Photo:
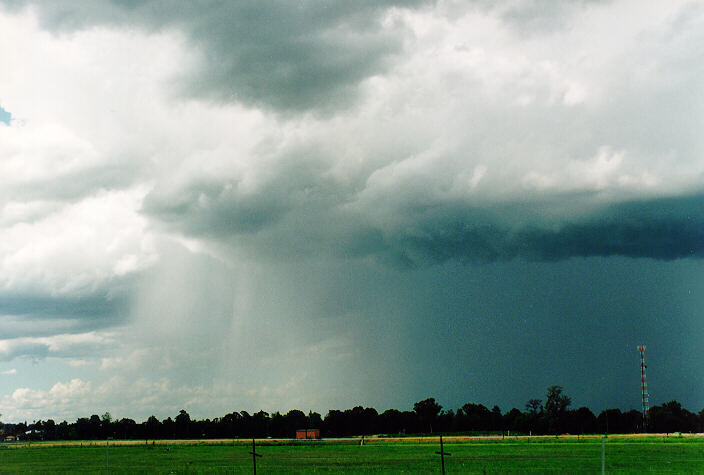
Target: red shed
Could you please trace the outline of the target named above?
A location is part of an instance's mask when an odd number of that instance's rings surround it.
[[[300,430],[296,430],[296,439],[320,439],[320,430],[318,429],[298,429]]]

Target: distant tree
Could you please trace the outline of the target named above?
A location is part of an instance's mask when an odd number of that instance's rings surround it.
[[[341,436],[348,435],[346,426],[344,413],[340,410],[333,409],[329,410],[323,421],[323,429],[326,436]]]
[[[57,425],[56,434],[56,440],[66,440],[75,439],[76,435],[75,426],[71,425],[65,420]]]
[[[287,437],[294,437],[296,430],[301,429],[306,429],[307,423],[307,419],[306,415],[302,411],[297,409],[293,409],[286,413],[284,417],[285,424]]]
[[[491,424],[492,415],[488,408],[481,404],[467,403],[462,406],[457,412],[458,426],[462,431],[478,431],[487,430],[490,428]]]
[[[427,399],[414,403],[414,410],[422,426],[428,428],[431,434],[433,431],[433,424],[442,408],[442,406],[437,403],[434,398],[427,398]]]
[[[396,409],[388,409],[382,413],[379,417],[380,431],[386,434],[394,434],[401,433],[403,428],[402,417],[402,412]],[[702,412],[704,413],[704,409]]]
[[[394,409],[388,409],[381,414],[378,418],[380,432],[388,434],[398,434],[417,431],[418,421],[417,414],[410,411],[401,411]]]
[[[555,416],[564,412],[571,403],[571,398],[563,393],[563,387],[555,385],[548,387],[547,391],[545,407],[546,412],[551,416]]]
[[[101,418],[101,435],[100,433],[101,438],[109,437],[110,436],[114,436],[113,432],[112,421],[112,417],[109,412],[105,412]]]
[[[262,410],[261,410],[252,416],[251,425],[252,435],[255,437],[266,437],[268,433],[269,425],[269,414]]]
[[[559,432],[563,430],[565,412],[567,408],[571,403],[571,398],[563,393],[563,388],[560,386],[554,385],[547,388],[545,411],[547,413],[548,423],[548,428],[549,432],[554,433]]]
[[[48,440],[56,440],[56,425],[54,420],[53,419],[49,419],[44,423],[45,437]]]
[[[237,412],[233,412],[226,415],[221,419],[219,423],[221,432],[225,437],[237,437],[243,435],[243,431],[242,416]]]
[[[365,410],[362,406],[356,406],[351,409],[343,411],[346,426],[350,434],[361,435],[367,433],[366,428],[366,423],[367,425]]]
[[[533,415],[536,415],[543,411],[542,402],[542,400],[538,399],[531,399],[526,403],[525,407],[527,412]]]
[[[295,409],[282,416],[278,411],[270,415],[262,410],[250,416],[246,411],[230,413],[219,419],[192,420],[186,410],[181,410],[174,420],[168,418],[161,422],[154,416],[139,424],[130,419],[113,420],[108,411],[101,417],[94,414],[89,418],[83,417],[70,424],[66,420],[57,425],[53,420],[1,425],[5,434],[26,438],[44,438],[48,440],[93,439],[109,436],[131,439],[189,437],[263,437],[267,435],[278,437],[293,437],[296,428],[321,428],[321,432],[327,436],[432,432],[436,431],[451,432],[470,430],[508,430],[512,432],[555,433],[564,431],[577,434],[595,433],[630,433],[642,430],[642,414],[636,409],[623,413],[618,409],[609,409],[601,412],[597,418],[586,406],[570,411],[571,400],[560,386],[549,386],[544,406],[539,399],[531,399],[525,404],[526,413],[515,408],[503,415],[496,405],[490,410],[481,404],[465,404],[455,412],[451,410],[445,411],[432,397],[415,403],[412,411],[387,410],[378,415],[376,409],[357,406],[343,411],[331,409],[323,420],[318,413],[311,411],[307,414]],[[687,432],[704,430],[704,410],[693,414],[676,401],[671,401],[650,409],[650,429],[659,432]]]
[[[192,421],[191,420],[190,416],[186,410],[182,409],[176,417],[175,422],[179,424],[188,424]]]
[[[95,414],[90,417],[89,422],[89,439],[103,439],[102,428],[102,421],[98,415]]]
[[[167,419],[163,420],[161,424],[162,431],[161,433],[162,437],[166,438],[171,439],[175,437],[175,424],[171,417],[167,417]]]
[[[91,428],[90,419],[83,417],[77,419],[74,425],[75,429],[75,436],[79,439],[84,439],[86,440],[91,438],[90,431],[91,433],[90,426]]]
[[[437,429],[441,432],[450,432],[454,430],[456,417],[454,411],[451,409],[447,411],[442,410],[439,415],[437,419],[436,425]]]
[[[151,439],[155,439],[161,437],[160,432],[161,426],[161,422],[153,415],[151,415],[144,424],[145,426],[145,437]]]
[[[525,420],[526,416],[517,408],[513,408],[503,416],[503,424],[504,428],[514,433],[519,432],[525,432],[524,427]]]
[[[490,430],[503,430],[502,423],[502,413],[500,408],[498,405],[494,405],[491,411],[491,415]]]
[[[639,433],[644,431],[643,422],[642,412],[634,409],[632,409],[622,414],[622,431],[625,433]]]
[[[317,412],[309,411],[309,413],[307,417],[308,421],[308,424],[307,424],[309,428],[321,428],[323,423],[321,415]]]
[[[566,426],[567,432],[575,434],[590,434],[596,432],[597,420],[596,416],[592,412],[591,410],[586,407],[581,407],[574,411],[567,411],[567,424]]]
[[[175,421],[175,436],[179,438],[188,438],[190,435],[191,424],[191,420],[190,416],[186,410],[182,409],[176,417],[174,423]]]
[[[649,412],[649,426],[653,431],[669,433],[676,432],[690,432],[696,430],[697,426],[697,416],[682,407],[680,403],[673,400],[658,406],[652,407]]]
[[[125,439],[131,439],[136,437],[137,429],[137,425],[135,421],[128,418],[124,418],[118,421],[112,423],[113,431],[113,437]]]
[[[346,424],[352,434],[358,435],[371,434],[378,432],[378,412],[373,408],[365,408],[361,406],[355,406],[354,408],[343,411],[347,422]]]
[[[620,409],[616,408],[617,409],[608,409],[601,412],[597,418],[597,431],[602,434],[619,433],[624,433],[622,413]]]

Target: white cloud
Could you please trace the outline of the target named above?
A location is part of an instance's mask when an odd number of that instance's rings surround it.
[[[113,331],[103,332],[92,331],[87,333],[71,334],[60,334],[43,337],[24,337],[0,340],[0,359],[7,361],[20,357],[39,359],[46,357],[71,357],[77,354],[84,354],[114,348],[116,335]]]
[[[108,411],[116,418],[126,417],[133,418],[140,422],[146,420],[151,414],[160,418],[173,417],[184,407],[195,418],[212,417],[213,410],[220,411],[219,417],[233,410],[243,410],[245,406],[268,410],[283,409],[282,401],[289,400],[288,395],[292,392],[300,392],[301,386],[305,384],[305,379],[291,377],[279,387],[266,386],[245,388],[234,383],[212,380],[206,385],[177,385],[165,377],[152,380],[145,378],[129,379],[119,376],[114,376],[99,385],[76,378],[66,382],[57,382],[48,390],[21,387],[0,399],[3,409],[3,419],[11,421],[36,418],[74,421],[79,417],[87,417],[94,413]],[[308,400],[291,400],[292,407],[307,408]],[[242,407],[232,408],[233,401],[237,401]]]
[[[68,365],[75,368],[89,366],[94,363],[89,360],[83,359],[69,359],[67,362]]]
[[[56,414],[59,418],[63,414],[76,410],[92,393],[92,385],[79,379],[73,379],[67,383],[57,382],[48,391],[36,390],[24,387],[16,389],[9,395],[2,397],[2,403],[6,412],[4,416],[9,420],[16,420],[22,417],[43,417],[48,419],[47,414]]]
[[[134,190],[102,192],[77,202],[63,205],[53,212],[30,222],[22,221],[0,229],[0,286],[4,291],[35,292],[52,295],[87,294],[106,287],[111,280],[148,267],[157,257],[145,218],[138,213],[144,191]]]

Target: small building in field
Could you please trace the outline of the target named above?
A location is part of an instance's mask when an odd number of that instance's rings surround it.
[[[12,435],[7,435],[4,437],[4,441],[9,442],[13,442],[17,440],[16,436]]]
[[[320,430],[318,429],[298,429],[300,430],[296,430],[296,439],[320,439]]]

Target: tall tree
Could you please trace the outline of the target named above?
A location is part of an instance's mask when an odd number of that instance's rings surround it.
[[[545,409],[549,416],[556,416],[562,414],[571,403],[571,398],[563,393],[563,388],[560,386],[555,385],[548,387],[546,398]]]
[[[542,412],[543,407],[542,406],[542,400],[538,399],[531,399],[526,403],[525,408],[526,406],[526,411],[533,415],[537,415],[538,413]]]
[[[571,398],[563,393],[563,388],[560,386],[554,385],[547,388],[545,411],[547,414],[549,432],[559,432],[563,426],[565,413],[567,408],[571,403]]]
[[[442,406],[437,403],[434,398],[427,398],[427,399],[414,403],[414,409],[423,427],[428,427],[431,434],[433,431],[433,424],[442,408]]]

